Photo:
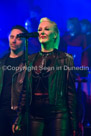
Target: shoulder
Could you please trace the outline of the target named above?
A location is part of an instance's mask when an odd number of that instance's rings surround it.
[[[28,55],[28,60],[31,60],[36,57],[38,53],[33,53],[35,54]]]
[[[9,54],[4,55],[1,59],[0,57],[0,64],[2,64],[9,56]]]
[[[73,56],[72,55],[65,52],[59,51],[58,52],[58,57],[60,57],[65,59],[69,58],[67,59],[73,59]]]
[[[73,59],[73,56],[71,54],[65,53],[66,57],[70,59]]]
[[[69,66],[73,66],[74,64],[73,60],[73,56],[70,54],[64,52],[60,52],[59,50],[58,54],[58,58],[62,63],[63,61],[65,65]]]

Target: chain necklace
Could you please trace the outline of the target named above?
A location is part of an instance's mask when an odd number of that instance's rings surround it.
[[[47,57],[53,54],[53,50],[52,52],[46,52],[48,53],[44,52],[40,52],[41,57],[42,55],[41,67],[47,66],[46,65],[46,63]]]

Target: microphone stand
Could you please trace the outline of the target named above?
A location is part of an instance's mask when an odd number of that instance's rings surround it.
[[[27,71],[28,65],[28,37],[25,37],[25,60],[26,72],[25,76],[26,86],[26,106],[25,104],[26,108],[26,112],[25,116],[26,122],[26,136],[29,136],[29,89],[28,76],[28,69]]]
[[[25,114],[26,120],[26,136],[29,136],[29,88],[28,75],[28,68],[27,70],[28,66],[28,38],[33,37],[38,37],[39,33],[38,35],[38,32],[34,32],[30,33],[22,33],[17,35],[17,37],[18,37],[22,38],[20,37],[25,38],[25,60],[26,72],[25,76],[26,88],[26,106],[25,104],[26,108],[26,112]]]

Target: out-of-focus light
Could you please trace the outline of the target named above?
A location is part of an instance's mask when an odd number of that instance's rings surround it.
[[[85,125],[89,127],[91,124],[89,122]]]
[[[29,25],[27,24],[29,23],[25,22],[25,26]]]
[[[76,58],[76,55],[74,53],[73,58]]]

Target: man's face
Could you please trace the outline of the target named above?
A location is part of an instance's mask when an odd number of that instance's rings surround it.
[[[81,29],[82,33],[86,33],[88,31],[88,27],[87,24],[82,24],[81,22]]]
[[[75,30],[74,24],[72,24],[69,20],[67,23],[67,31],[70,32],[74,32]]]
[[[25,39],[23,38],[19,38],[18,39],[17,34],[23,33],[21,30],[17,29],[13,29],[10,34],[9,37],[9,45],[11,50],[14,51],[18,51],[18,52],[23,50],[24,48],[25,43]]]

